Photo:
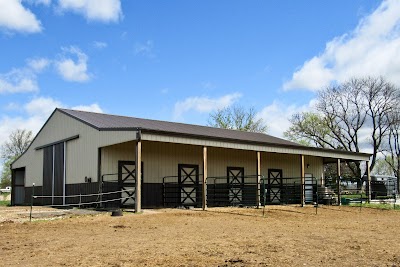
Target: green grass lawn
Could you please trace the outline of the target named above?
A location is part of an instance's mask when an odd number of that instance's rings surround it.
[[[389,204],[371,203],[364,203],[363,202],[362,207],[371,208],[379,209],[390,210],[395,209],[399,211],[400,211],[400,205],[396,204],[395,207],[393,204]],[[350,203],[350,207],[351,206],[359,207],[360,205],[361,204],[354,203]]]
[[[0,206],[6,206],[10,205],[10,200],[0,200]],[[1,199],[7,199],[9,197],[10,193],[2,193],[1,195]]]
[[[0,206],[9,206],[10,205],[10,201],[6,200],[7,201],[0,201]]]

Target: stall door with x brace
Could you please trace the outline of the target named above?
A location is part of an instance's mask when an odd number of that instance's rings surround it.
[[[229,205],[233,205],[234,206],[242,204],[243,200],[244,175],[244,168],[242,167],[227,167],[227,177],[229,201]]]
[[[199,181],[199,165],[182,164],[178,164],[178,175],[179,193],[180,205],[189,206],[198,206],[200,202]]]
[[[282,170],[280,169],[268,169],[268,190],[267,194],[270,198],[267,198],[267,203],[272,204],[281,204],[282,183]]]
[[[118,161],[118,178],[119,190],[123,192],[119,193],[121,199],[120,204],[121,202],[121,207],[134,207],[135,203],[136,176],[135,175],[136,166],[135,161]],[[143,182],[143,161],[142,164],[142,173],[141,177]]]

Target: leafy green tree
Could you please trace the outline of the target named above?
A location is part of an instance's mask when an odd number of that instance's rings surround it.
[[[256,113],[254,108],[246,109],[240,106],[234,106],[218,110],[210,114],[208,122],[208,125],[214,127],[227,129],[231,129],[243,131],[264,133],[267,132],[267,126],[261,118],[256,119]]]
[[[13,161],[15,159],[10,159],[4,162],[2,171],[0,175],[1,175],[0,188],[4,188],[8,186],[11,186],[11,174],[10,165]]]
[[[292,141],[308,146],[312,146],[324,148],[331,148],[336,149],[336,144],[330,135],[330,129],[327,127],[326,122],[323,116],[319,114],[310,112],[304,112],[300,113],[294,114],[290,120],[291,126],[288,130],[284,132],[284,137]]]
[[[29,146],[32,141],[32,132],[28,130],[22,129],[24,130],[18,129],[11,133],[8,140],[1,146],[0,157],[4,160],[3,164],[3,168],[0,179],[1,177],[0,185],[2,188],[6,186],[11,186],[11,174],[10,167],[11,163],[23,153]]]

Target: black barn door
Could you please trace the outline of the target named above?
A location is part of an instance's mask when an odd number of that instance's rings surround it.
[[[43,149],[43,189],[42,187],[43,192],[43,196],[49,196],[47,197],[42,199],[44,205],[51,205],[53,201],[52,199],[53,193],[53,146],[50,146]]]
[[[50,196],[43,199],[43,205],[63,205],[64,187],[64,143],[60,143],[55,145],[43,148],[43,196]]]
[[[119,194],[121,199],[120,203],[122,207],[134,207],[135,203],[136,177],[136,165],[135,161],[118,161],[118,178],[119,190],[124,191]],[[141,164],[142,173],[141,177],[142,181],[142,189],[143,187],[143,161]]]
[[[54,199],[53,204],[56,205],[62,205],[63,203],[64,187],[64,143],[60,143],[56,145],[54,145]]]
[[[242,167],[227,167],[227,180],[228,186],[229,204],[232,205],[237,205],[242,204],[243,200],[243,196],[244,176],[244,168]]]
[[[178,176],[179,194],[178,199],[180,199],[180,204],[186,206],[198,206],[200,203],[199,180],[199,165],[183,164],[178,164]]]
[[[282,187],[283,186],[282,181],[282,170],[280,169],[268,169],[268,184],[267,199],[267,203],[274,204],[279,204],[281,203],[281,199]]]

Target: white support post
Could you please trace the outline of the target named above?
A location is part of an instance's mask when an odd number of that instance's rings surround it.
[[[208,170],[207,167],[207,148],[205,145],[203,148],[203,172],[202,191],[202,209],[205,210],[207,209],[207,174]]]
[[[341,203],[341,185],[340,187],[341,172],[340,159],[337,159],[337,188],[338,204],[340,207]]]
[[[142,149],[141,142],[139,139],[136,143],[136,149],[135,168],[136,187],[135,190],[135,212],[137,213],[141,212],[141,177],[142,169],[141,171],[142,153]]]
[[[259,208],[260,204],[260,196],[261,184],[260,186],[261,180],[261,152],[257,151],[257,167],[256,165],[257,173],[257,187],[256,200],[257,208]]]
[[[367,186],[367,191],[368,203],[370,203],[371,199],[371,183],[370,166],[369,161],[366,161],[367,178],[367,183],[366,188]]]
[[[66,201],[66,159],[67,153],[66,148],[67,148],[66,144],[68,143],[64,142],[63,145],[64,154],[63,157],[63,204],[65,207]]]
[[[304,155],[301,155],[301,206],[304,206],[305,204],[305,160]]]
[[[52,205],[54,205],[54,193],[55,189],[54,185],[55,181],[55,145],[53,145],[52,148],[52,156],[53,154],[52,163],[52,195],[51,202],[52,200]]]

